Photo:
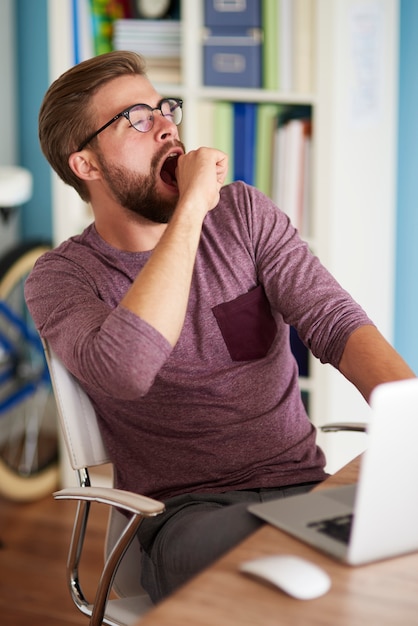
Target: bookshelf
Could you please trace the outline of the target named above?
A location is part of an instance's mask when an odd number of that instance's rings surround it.
[[[310,245],[325,265],[363,306],[385,336],[391,341],[393,322],[396,144],[399,0],[360,1],[354,0],[314,0],[315,10],[312,20],[314,80],[310,91],[208,87],[203,84],[202,65],[203,2],[199,0],[181,0],[181,84],[160,83],[156,85],[162,94],[178,95],[185,100],[185,114],[181,129],[182,139],[190,150],[209,140],[201,116],[205,106],[216,101],[306,105],[312,108],[313,139],[312,152],[312,199],[310,219]],[[369,408],[359,394],[338,372],[311,359],[308,377],[301,378],[301,389],[309,398],[309,412],[315,426],[332,421],[367,421]],[[351,434],[318,434],[319,440],[328,457],[328,469],[331,473],[366,446],[365,435]],[[70,224],[67,217],[76,213],[74,207],[80,205],[71,190],[63,189],[58,180],[53,181],[57,242],[77,231],[85,217],[82,209]],[[51,80],[72,63],[63,53],[62,37],[56,37],[68,20],[64,4],[49,0],[51,19],[50,50],[54,64]],[[291,0],[302,7],[304,0]]]

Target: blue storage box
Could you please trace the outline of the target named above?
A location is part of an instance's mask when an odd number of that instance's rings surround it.
[[[204,71],[204,85],[209,86],[240,87],[249,88],[260,88],[262,84],[261,57],[261,36],[259,31],[251,32],[249,34],[245,33],[240,35],[210,34],[205,38],[203,49]]]
[[[205,0],[204,13],[205,25],[209,27],[260,27],[261,25],[261,0]]]

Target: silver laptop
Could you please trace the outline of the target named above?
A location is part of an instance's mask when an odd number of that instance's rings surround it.
[[[418,550],[418,379],[381,384],[373,392],[371,399],[372,414],[368,431],[368,446],[362,458],[358,484],[299,495],[250,506],[249,511],[273,525],[348,564],[358,565]]]

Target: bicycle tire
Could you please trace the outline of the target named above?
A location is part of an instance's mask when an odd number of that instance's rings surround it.
[[[56,407],[51,385],[38,387],[32,396],[25,399],[0,416],[0,431],[2,435],[0,439],[0,494],[11,500],[20,502],[37,500],[51,493],[57,487],[59,480],[58,437],[56,430]],[[50,242],[40,241],[29,241],[15,246],[0,259],[0,301],[4,301],[24,319],[36,332],[25,302],[23,292],[24,283],[37,259],[51,247]],[[40,450],[36,449],[35,456],[41,456],[40,461],[22,472],[18,463],[12,462],[7,458],[5,441],[11,438],[8,430],[15,429],[15,421],[26,421],[28,410],[35,413],[37,409],[46,412],[49,421],[48,446],[43,442],[43,448],[49,448],[44,459],[40,454]],[[43,361],[42,368],[46,367],[43,352],[39,356]],[[43,402],[43,408],[36,407],[36,401]],[[18,445],[23,448],[24,443],[18,441]],[[37,441],[36,446],[40,446],[41,442]],[[17,437],[25,437],[26,433]]]

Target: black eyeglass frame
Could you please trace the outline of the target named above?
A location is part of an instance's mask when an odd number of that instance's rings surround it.
[[[145,133],[150,131],[154,124],[154,117],[153,115],[154,111],[159,111],[163,117],[166,117],[162,110],[163,104],[167,102],[175,102],[182,112],[183,101],[182,99],[169,97],[171,98],[164,98],[160,100],[156,107],[152,107],[145,103],[138,103],[130,106],[117,114],[110,120],[81,143],[77,150],[77,152],[82,150],[88,143],[121,117],[125,117],[134,129],[139,132]],[[133,125],[129,117],[129,114],[131,110],[139,106],[144,107],[150,111],[152,124],[148,130],[143,131]],[[180,124],[182,120],[182,115],[179,122],[176,125]]]

